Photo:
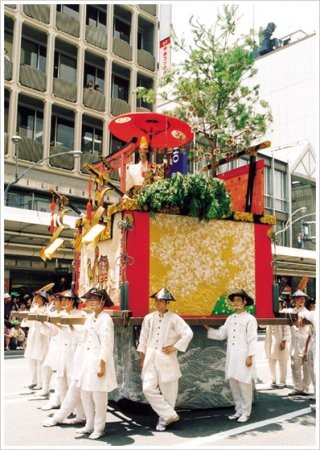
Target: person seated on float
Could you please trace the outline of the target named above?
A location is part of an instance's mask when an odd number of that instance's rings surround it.
[[[127,167],[126,176],[126,190],[129,196],[133,197],[137,195],[141,189],[143,185],[145,176],[147,171],[151,166],[150,162],[148,160],[148,155],[149,151],[147,139],[145,136],[142,136],[140,142],[138,150],[139,158],[139,162],[135,164],[131,164]]]

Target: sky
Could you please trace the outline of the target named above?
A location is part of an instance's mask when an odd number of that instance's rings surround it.
[[[215,23],[218,8],[222,13],[222,8],[223,4],[235,4],[239,6],[238,13],[240,20],[238,28],[240,33],[247,34],[250,29],[254,28],[257,32],[260,27],[265,28],[270,21],[277,25],[272,37],[281,38],[289,34],[298,30],[302,30],[308,34],[315,32],[319,33],[319,1],[237,1],[187,1],[181,2],[170,2],[172,5],[172,24],[179,38],[184,37],[188,43],[188,39],[189,19],[192,15],[199,18],[201,23],[208,27]]]

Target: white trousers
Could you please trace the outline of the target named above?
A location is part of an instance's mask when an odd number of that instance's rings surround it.
[[[308,350],[308,358],[307,363],[308,361],[309,372],[312,384],[313,384],[314,392],[315,395],[316,393],[316,373],[315,369],[316,359],[315,357],[316,353],[315,345],[314,343]]]
[[[55,387],[58,397],[63,399],[66,397],[69,385],[68,381],[66,377],[59,377],[56,373],[55,383]]]
[[[105,428],[107,411],[108,399],[108,393],[104,391],[89,391],[81,390],[81,397],[86,417],[86,428],[100,434],[104,433]]]
[[[229,378],[229,383],[231,391],[235,404],[235,412],[249,417],[251,415],[253,395],[253,383],[247,383],[241,382],[233,378]]]
[[[283,359],[279,359],[269,358],[268,360],[269,368],[272,380],[272,383],[276,383],[278,379],[280,383],[286,384],[287,372],[288,361]],[[279,368],[279,379],[277,376],[277,365]]]
[[[41,368],[42,362],[43,361],[32,358],[26,358],[28,359],[29,369],[30,367],[31,380],[30,384],[36,384],[40,389],[42,386],[42,373]]]
[[[303,361],[302,357],[291,357],[291,366],[294,389],[302,391],[308,394],[310,383],[310,375],[309,366],[307,361]]]
[[[175,409],[174,409],[178,393],[178,379],[170,382],[160,382],[157,372],[155,367],[148,367],[148,371],[144,375],[142,383],[143,392],[148,402],[152,408],[162,419],[166,420],[176,415]]]
[[[54,414],[53,418],[57,420],[60,424],[62,422],[74,411],[76,415],[76,419],[80,421],[85,419],[85,415],[81,399],[80,391],[80,387],[77,386],[78,380],[72,380],[69,385],[66,395],[64,398],[59,410]]]
[[[42,377],[42,394],[45,395],[49,394],[50,390],[50,386],[52,375],[53,372],[51,367],[47,365],[42,365],[41,369]]]
[[[68,388],[68,385],[65,381],[65,380],[58,377],[56,372],[53,372],[52,376],[53,380],[53,387],[54,391],[50,396],[49,401],[49,405],[52,407],[60,407],[63,401],[66,396]]]

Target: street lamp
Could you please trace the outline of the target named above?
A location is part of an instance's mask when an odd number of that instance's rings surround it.
[[[18,155],[16,151],[16,167],[15,178],[13,182],[7,184],[7,185],[4,192],[4,203],[6,207],[7,202],[7,198],[8,192],[12,186],[18,183],[30,170],[39,165],[43,162],[50,159],[51,158],[58,156],[66,155],[67,154],[76,156],[74,157],[79,157],[83,154],[81,150],[70,150],[70,151],[55,153],[57,154],[52,154],[43,158],[36,162],[35,162],[30,166],[20,175],[18,175]],[[20,136],[12,136],[12,140],[16,146],[16,150],[21,140]]]
[[[308,213],[297,218],[289,223],[288,226],[281,230],[280,230],[273,234],[272,239],[275,244],[277,243],[277,241],[276,237],[287,230],[289,226],[291,226],[299,221],[301,221],[301,227],[305,226],[304,225],[304,221],[302,220],[308,217],[313,216],[316,214],[314,213]],[[303,234],[305,233],[301,233],[301,242],[299,242],[301,245],[300,249],[301,248],[303,248]],[[316,223],[314,222],[307,222],[310,223]]]
[[[21,141],[21,137],[19,135],[15,135],[11,137],[13,138],[11,139],[15,146],[15,154],[16,160],[15,175],[15,179],[19,178],[18,177],[18,164],[19,154],[18,149],[19,151],[19,145]]]
[[[294,223],[301,219],[301,217],[297,218],[299,219],[292,220],[293,216],[300,212],[306,211],[308,209],[304,206],[302,207],[301,207],[291,213],[283,228],[283,229],[280,230],[274,233],[274,238],[280,234],[284,233],[285,232],[290,228],[292,227],[293,223]],[[292,246],[292,230],[291,228],[290,238],[291,244],[290,246]]]

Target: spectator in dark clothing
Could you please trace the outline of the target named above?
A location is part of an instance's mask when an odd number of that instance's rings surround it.
[[[5,293],[4,296],[4,319],[9,320],[10,318],[11,313],[13,305],[12,304],[12,299],[10,294],[9,293]]]

